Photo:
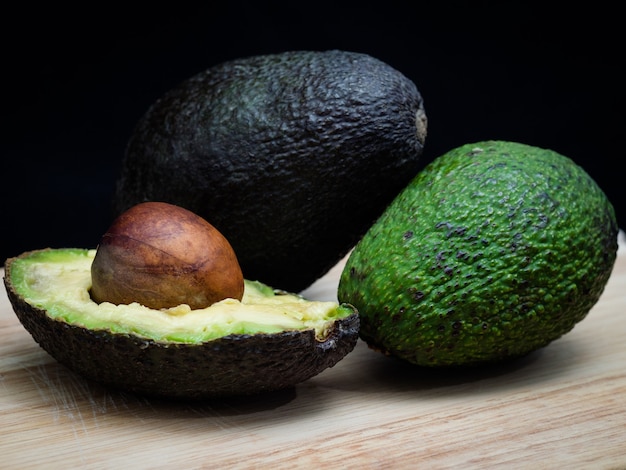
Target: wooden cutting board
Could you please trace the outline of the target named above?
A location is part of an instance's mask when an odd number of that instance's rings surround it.
[[[230,399],[215,403],[174,403],[143,398],[102,388],[71,373],[40,349],[16,319],[3,288],[0,298],[0,469],[58,468],[89,469],[232,468],[261,468],[284,469],[321,467],[370,469],[423,468],[458,468],[603,469],[626,468],[626,255],[622,241],[614,272],[599,303],[573,331],[543,349],[511,365],[464,373],[429,372],[385,357],[361,344],[336,366],[290,390],[243,399]],[[311,298],[335,299],[341,263],[304,293]]]

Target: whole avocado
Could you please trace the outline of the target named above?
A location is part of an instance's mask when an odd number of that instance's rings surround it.
[[[231,242],[246,278],[256,279],[289,291],[298,292],[312,284],[345,255],[390,202],[418,171],[418,161],[425,143],[427,123],[422,97],[414,83],[396,69],[366,54],[337,50],[325,51],[293,51],[237,59],[216,65],[190,78],[158,99],[139,121],[129,141],[113,198],[113,215],[119,215],[133,205],[147,201],[161,201],[182,206],[210,221]]]
[[[571,160],[553,151],[513,142],[489,141],[461,146],[434,160],[399,194],[351,253],[339,280],[338,299],[356,306],[361,317],[360,336],[374,349],[421,366],[463,366],[498,362],[523,356],[562,336],[583,319],[598,300],[609,278],[616,258],[618,229],[614,209],[604,193],[588,174]]]

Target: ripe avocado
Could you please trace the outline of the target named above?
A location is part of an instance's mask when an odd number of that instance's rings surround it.
[[[246,280],[243,300],[226,299],[203,309],[191,310],[186,304],[168,309],[154,310],[138,304],[116,305],[106,302],[98,304],[91,299],[89,291],[91,286],[90,269],[96,250],[72,249],[46,249],[27,252],[6,261],[4,283],[11,303],[20,321],[36,342],[53,357],[79,374],[106,385],[145,395],[181,399],[202,399],[233,395],[244,395],[287,388],[307,379],[334,365],[353,349],[357,340],[359,320],[354,308],[332,302],[308,301],[297,295],[275,290],[262,283]]]
[[[210,221],[229,240],[237,255],[245,277],[299,293],[335,265],[353,246],[394,197],[416,173],[426,136],[427,121],[421,96],[415,84],[394,68],[366,54],[334,50],[330,51],[294,51],[236,59],[212,67],[184,81],[155,102],[139,120],[127,146],[113,198],[114,216],[140,202],[158,200],[182,206]]]
[[[489,141],[461,146],[434,160],[401,192],[352,252],[340,277],[338,299],[355,305],[361,317],[360,336],[373,348],[416,364],[427,366],[455,366],[491,363],[519,357],[546,345],[569,331],[584,318],[599,298],[611,273],[616,258],[618,229],[614,209],[603,192],[585,171],[568,158],[553,151],[513,142]]]

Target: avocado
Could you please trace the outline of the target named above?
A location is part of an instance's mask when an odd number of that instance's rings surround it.
[[[241,58],[217,64],[181,83],[154,102],[139,120],[129,140],[117,179],[112,204],[114,217],[140,202],[156,200],[181,206],[210,221],[228,239],[237,254],[244,275],[296,293],[306,288],[343,258],[396,195],[417,172],[426,136],[427,121],[422,98],[414,82],[393,67],[366,54],[339,50],[322,51],[292,51]]]
[[[108,302],[96,303],[90,297],[91,280],[90,270],[96,250],[78,249],[44,249],[27,252],[5,261],[4,283],[11,303],[19,320],[40,346],[59,362],[83,376],[108,386],[143,395],[176,399],[206,399],[234,395],[247,395],[287,388],[306,380],[334,365],[354,348],[358,335],[359,318],[353,307],[332,302],[310,301],[298,295],[277,290],[257,281],[245,280],[243,300],[225,299],[206,308],[193,310],[186,305],[157,310],[136,303],[116,305]]]
[[[568,158],[554,151],[516,142],[486,141],[460,146],[437,158],[424,168],[395,199],[353,250],[341,274],[338,289],[338,300],[355,305],[361,317],[360,336],[371,348],[420,366],[439,367],[468,366],[502,362],[521,357],[550,343],[569,331],[584,318],[599,298],[611,273],[616,258],[618,230],[614,208],[601,189],[583,169]]]

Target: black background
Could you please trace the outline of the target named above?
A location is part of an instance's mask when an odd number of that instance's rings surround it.
[[[414,81],[424,97],[430,127],[422,165],[456,146],[485,139],[505,139],[553,149],[568,156],[586,169],[614,203],[622,229],[626,222],[622,185],[625,121],[623,36],[618,11],[596,3],[584,9],[544,9],[525,2],[476,2],[466,4],[385,1],[371,6],[360,1],[352,6],[319,2],[249,2],[233,0],[224,4],[205,2],[187,10],[165,5],[144,10],[104,9],[108,4],[89,4],[88,8],[33,7],[5,10],[2,36],[4,93],[1,172],[1,259],[43,247],[95,247],[111,221],[110,200],[125,145],[137,120],[158,97],[183,80],[215,64],[233,58],[298,49],[342,49],[367,53],[392,65]]]

